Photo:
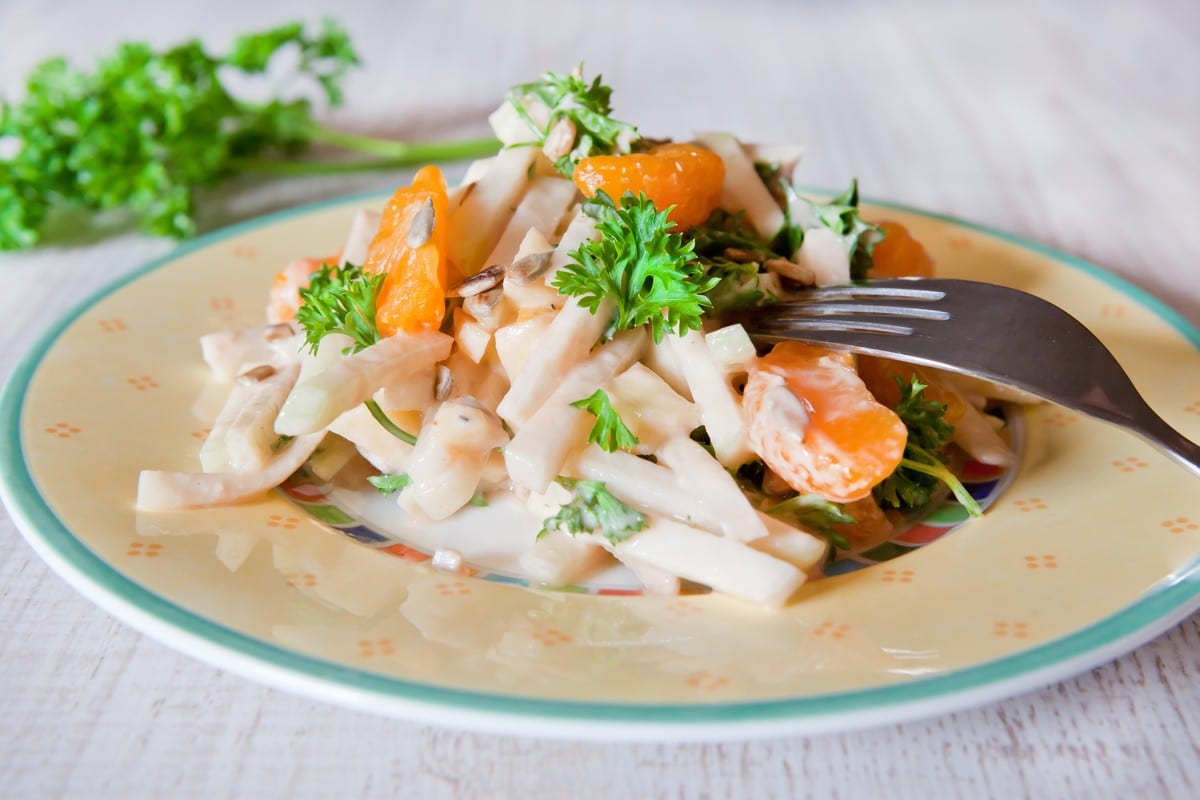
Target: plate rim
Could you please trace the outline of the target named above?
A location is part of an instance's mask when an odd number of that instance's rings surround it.
[[[800,697],[688,704],[629,703],[541,698],[441,686],[368,671],[267,643],[186,609],[141,586],[92,552],[53,512],[37,488],[27,468],[21,426],[27,390],[42,361],[66,329],[94,305],[133,282],[181,258],[231,238],[293,218],[336,207],[386,197],[384,191],[369,191],[322,200],[274,212],[203,234],[113,280],[80,301],[42,332],[12,371],[0,396],[0,497],[24,539],[50,568],[84,597],[138,631],[200,661],[267,685],[312,698],[438,726],[466,728],[483,732],[583,739],[708,741],[833,732],[920,719],[997,701],[1073,676],[1126,653],[1178,624],[1200,606],[1200,558],[1175,572],[1127,606],[1090,625],[1030,649],[957,670],[875,687]],[[1175,310],[1136,285],[1078,257],[1007,231],[900,203],[864,198],[865,204],[892,209],[979,232],[1049,258],[1099,280],[1150,310],[1200,351],[1200,330]]]

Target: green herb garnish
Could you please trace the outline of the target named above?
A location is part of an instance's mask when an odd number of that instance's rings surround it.
[[[798,194],[790,182],[784,180],[780,182],[788,198],[788,219],[784,229],[784,245],[790,253],[795,253],[802,243],[804,235],[803,221],[792,218],[796,207],[806,210],[810,223],[818,223],[832,231],[842,239],[849,257],[851,280],[861,280],[867,278],[872,265],[872,256],[875,245],[883,239],[883,232],[879,227],[866,222],[860,217],[858,207],[859,201],[857,180],[853,179],[846,191],[826,203],[816,203]]]
[[[325,265],[312,275],[308,286],[299,290],[301,304],[296,313],[296,319],[305,332],[306,342],[311,352],[316,353],[320,340],[332,333],[346,334],[355,342],[351,351],[356,352],[377,343],[381,337],[376,324],[376,298],[385,278],[385,274],[372,275],[365,272],[359,267],[346,263],[339,267]]]
[[[843,550],[849,550],[851,545],[848,539],[832,527],[838,524],[852,524],[857,521],[853,516],[847,513],[841,505],[815,494],[805,493],[788,499],[766,509],[767,514],[826,538],[833,547]]]
[[[612,299],[617,309],[611,332],[648,325],[657,344],[667,332],[682,334],[700,329],[702,316],[713,303],[704,295],[720,281],[718,277],[705,276],[693,252],[694,242],[669,231],[676,226],[666,218],[671,208],[659,211],[645,195],[624,194],[619,209],[603,191],[598,191],[588,207],[598,220],[599,241],[587,241],[569,255],[574,260],[559,270],[552,284],[561,294],[580,297],[580,304],[595,314],[604,299]]]
[[[387,495],[401,490],[411,484],[411,479],[407,474],[401,473],[390,474],[385,472],[384,474],[369,476],[366,479],[381,493]]]
[[[588,411],[596,418],[587,438],[588,443],[594,443],[607,452],[614,452],[619,449],[630,451],[640,442],[625,424],[613,406],[609,396],[603,389],[597,389],[593,394],[585,398],[572,402],[571,406]]]
[[[547,71],[537,81],[513,86],[508,93],[509,101],[537,138],[537,145],[542,147],[561,120],[568,120],[575,130],[570,151],[555,160],[555,167],[565,176],[571,176],[579,160],[588,156],[630,152],[631,146],[640,139],[636,126],[611,118],[611,88],[603,84],[599,75],[589,84],[582,78],[582,64],[572,72],[565,74]],[[531,97],[539,101],[550,111],[544,125],[535,120],[525,105]]]
[[[560,477],[557,482],[574,493],[573,499],[561,507],[555,515],[547,518],[536,538],[540,538],[555,529],[574,535],[582,533],[599,533],[611,543],[616,544],[646,527],[645,516],[638,511],[624,504],[609,492],[604,483],[598,481],[578,480]]]
[[[450,142],[410,143],[358,136],[330,129],[314,120],[314,100],[340,105],[344,78],[360,62],[345,30],[328,19],[314,32],[298,22],[239,37],[225,55],[211,55],[197,39],[160,51],[145,43],[126,42],[86,72],[58,57],[38,64],[26,79],[22,100],[0,102],[0,250],[37,245],[50,214],[60,208],[129,214],[146,232],[182,238],[195,232],[196,191],[242,173],[307,174],[393,168],[430,160],[464,158],[493,152],[499,144],[493,139]],[[271,75],[273,84],[287,90],[259,103],[237,98],[229,81],[260,82],[277,54],[287,50],[295,53],[294,64],[286,74]],[[301,152],[316,142],[371,155],[367,161],[294,161]]]
[[[921,508],[929,504],[939,484],[945,484],[971,516],[981,516],[982,510],[957,477],[948,468],[941,452],[953,437],[954,427],[944,419],[946,405],[923,398],[925,385],[914,377],[907,384],[897,376],[902,398],[894,410],[909,430],[903,457],[895,471],[875,488],[874,495],[881,505],[901,509]]]

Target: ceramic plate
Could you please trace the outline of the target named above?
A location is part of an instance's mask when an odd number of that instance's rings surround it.
[[[259,323],[267,287],[280,264],[336,249],[355,210],[380,198],[354,198],[275,215],[196,240],[89,299],[44,336],[16,370],[3,396],[3,493],[11,514],[35,550],[75,588],[127,623],[195,657],[272,685],[358,708],[439,724],[513,733],[625,739],[716,739],[845,729],[946,712],[1035,688],[1111,659],[1173,625],[1200,605],[1200,495],[1195,478],[1141,441],[1115,428],[1045,404],[1014,412],[1013,426],[1023,430],[1021,464],[1005,485],[984,481],[993,502],[985,517],[955,528],[937,520],[861,568],[812,583],[782,612],[769,613],[720,596],[649,597],[606,591],[553,591],[516,583],[499,568],[463,578],[431,570],[419,544],[393,540],[342,509],[326,488],[309,481],[239,507],[173,514],[138,514],[133,508],[137,475],[142,468],[192,470],[211,413],[212,391],[195,342],[204,332]],[[1105,340],[1168,423],[1200,440],[1200,333],[1154,300],[1098,269],[1042,247],[962,222],[891,206],[867,209],[873,216],[899,218],[933,251],[941,275],[987,280],[1031,291],[1067,308]],[[490,526],[480,523],[472,535],[486,542]]]

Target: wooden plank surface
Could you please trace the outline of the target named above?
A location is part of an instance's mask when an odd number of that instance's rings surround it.
[[[235,33],[287,19],[335,13],[346,22],[367,63],[332,120],[351,130],[416,138],[483,132],[482,119],[508,84],[583,60],[616,88],[616,111],[653,135],[725,128],[760,141],[804,142],[808,184],[835,187],[857,174],[867,195],[943,212],[1021,234],[1097,263],[1146,289],[1197,325],[1200,321],[1200,6],[1193,1],[959,4],[936,0],[881,3],[558,2],[360,3],[343,9],[317,3],[147,2],[38,4],[0,1],[0,91],[11,97],[34,62],[58,52],[85,59],[131,36],[164,43],[195,34],[220,47]],[[185,658],[113,621],[52,575],[3,517],[0,528],[0,796],[15,797],[665,797],[1196,796],[1200,791],[1200,622],[1197,616],[1120,660],[1060,684],[978,710],[857,733],[742,743],[631,745],[536,741],[423,727],[339,709],[272,691]],[[0,373],[5,375],[40,331],[88,292],[172,247],[169,242],[125,235],[0,258]],[[210,228],[263,211],[360,189],[388,187],[397,175],[246,185],[210,198],[202,221]]]

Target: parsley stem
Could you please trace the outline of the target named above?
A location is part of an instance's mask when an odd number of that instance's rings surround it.
[[[409,143],[379,140],[365,140],[375,142],[380,146],[375,148],[381,157],[359,160],[335,161],[285,161],[277,159],[244,159],[233,161],[230,165],[231,172],[250,172],[292,177],[378,171],[404,168],[431,161],[452,161],[491,155],[499,148],[498,140],[488,137],[483,138],[441,142],[421,142]]]
[[[972,497],[958,478],[943,465],[933,465],[902,457],[899,466],[937,478],[946,484],[960,504],[967,510],[970,516],[977,517],[982,516],[982,510],[977,501]]]
[[[410,445],[415,445],[417,440],[415,436],[403,430],[392,421],[374,399],[367,399],[364,403],[373,418],[387,431],[397,438]]]
[[[313,123],[309,130],[312,141],[372,155],[390,161],[406,161],[410,163],[421,161],[444,160],[457,160],[493,154],[500,148],[500,142],[492,137],[442,141],[427,141],[409,142],[398,140],[365,136],[329,128],[318,123]]]

